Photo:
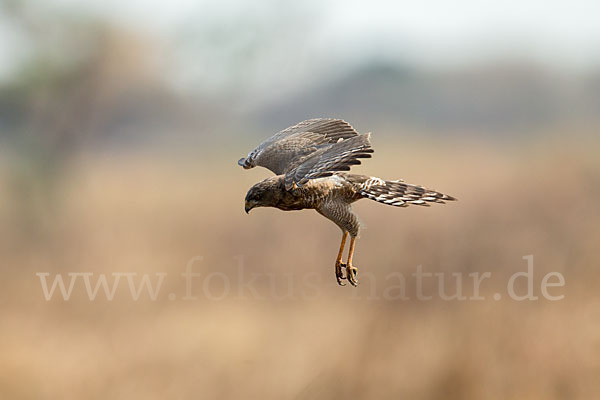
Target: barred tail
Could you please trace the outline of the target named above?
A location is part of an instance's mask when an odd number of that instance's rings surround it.
[[[369,177],[359,186],[359,192],[364,198],[368,198],[384,204],[401,207],[406,207],[410,205],[414,205],[429,206],[429,203],[439,203],[443,204],[447,201],[453,201],[457,198],[415,185],[405,183],[401,180],[385,181],[379,178]]]

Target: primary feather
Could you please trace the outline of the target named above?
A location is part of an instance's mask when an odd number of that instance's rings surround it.
[[[247,169],[259,166],[269,169],[277,175],[283,174],[311,154],[329,145],[357,136],[358,132],[348,123],[339,119],[320,118],[303,121],[281,131],[267,139],[249,153],[247,157],[239,159],[238,164]]]

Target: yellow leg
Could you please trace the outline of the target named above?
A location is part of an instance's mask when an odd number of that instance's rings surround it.
[[[336,261],[335,265],[335,269],[336,279],[339,285],[344,286],[345,284],[341,281],[346,278],[343,276],[342,267],[345,267],[346,265],[342,263],[343,252],[348,234],[349,233],[345,231],[343,234],[338,255]]]
[[[337,259],[338,260],[336,261],[341,263],[343,254],[343,252],[348,234],[348,232],[344,232],[342,238],[338,255]]]
[[[346,278],[350,283],[351,285],[356,286],[359,284],[356,278],[357,274],[357,268],[353,266],[352,261],[353,256],[354,252],[356,237],[352,236],[350,241],[347,264],[346,265]]]

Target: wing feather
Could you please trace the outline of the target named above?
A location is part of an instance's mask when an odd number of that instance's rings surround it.
[[[359,135],[357,131],[348,123],[339,119],[319,118],[304,121],[283,130],[269,138],[249,153],[247,157],[239,160],[238,164],[246,168],[261,166],[266,168],[279,175],[284,173],[301,160],[305,159],[310,155],[339,141],[343,141]]]
[[[370,140],[370,133],[362,134],[334,143],[322,148],[300,160],[287,171],[285,175],[285,184],[288,189],[295,184],[301,186],[309,180],[333,175],[334,172],[350,170],[351,166],[361,164],[360,158],[369,158],[374,151],[371,147]]]

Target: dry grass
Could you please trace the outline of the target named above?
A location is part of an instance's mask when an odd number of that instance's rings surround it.
[[[560,141],[541,147],[529,146],[518,150],[487,145],[377,144],[378,156],[358,170],[424,184],[459,197],[459,203],[429,208],[395,209],[364,200],[355,206],[367,226],[358,244],[356,261],[363,284],[357,289],[335,287],[332,264],[340,234],[335,226],[311,211],[287,213],[259,208],[246,217],[242,202],[247,187],[267,174],[266,170],[239,171],[235,165],[238,148],[210,163],[145,156],[84,156],[72,164],[64,178],[52,185],[15,174],[13,165],[3,166],[0,240],[3,257],[0,332],[0,397],[8,399],[163,399],[167,398],[248,399],[376,398],[441,399],[589,399],[600,396],[600,296],[598,291],[600,166],[594,146],[567,146]],[[168,272],[158,299],[133,301],[123,285],[111,303],[101,298],[91,303],[80,286],[75,288],[71,301],[44,300],[36,272]],[[398,270],[408,276],[419,265],[429,272],[492,272],[493,276],[482,290],[485,301],[417,301],[409,284],[410,301],[390,301],[382,298],[388,274]],[[503,289],[511,273],[524,270],[526,254],[534,254],[536,289],[546,271],[559,271],[565,276],[564,301],[517,302],[506,298],[496,302],[490,295]],[[205,276],[218,271],[232,277],[231,294],[218,302],[201,296]],[[198,301],[181,301],[186,286],[180,275],[190,257],[199,255],[205,258],[193,267],[203,275],[193,284]],[[237,255],[244,256],[244,274],[257,273],[256,297],[237,298]],[[208,288],[218,294],[221,286],[216,278]],[[171,302],[166,294],[177,293],[177,299]]]

